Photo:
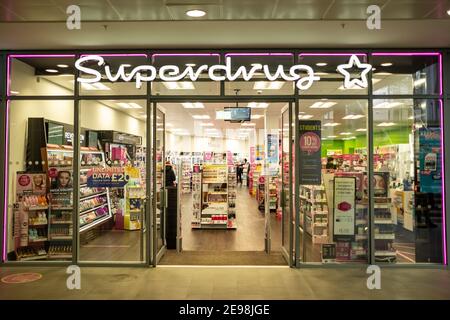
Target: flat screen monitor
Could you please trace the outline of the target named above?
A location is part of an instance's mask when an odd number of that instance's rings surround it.
[[[229,118],[225,120],[235,122],[251,121],[251,108],[247,107],[229,107],[224,109],[225,113],[229,114]]]
[[[50,144],[63,145],[64,143],[64,126],[60,124],[49,122],[48,123],[48,128],[47,143]]]

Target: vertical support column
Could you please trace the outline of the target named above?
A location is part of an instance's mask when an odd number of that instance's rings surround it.
[[[73,171],[74,173],[72,197],[73,195],[72,218],[73,229],[72,250],[72,263],[76,265],[79,261],[79,250],[80,246],[79,227],[79,221],[78,217],[79,213],[79,201],[80,197],[79,193],[80,177],[80,109],[79,86],[77,82],[77,78],[79,77],[79,70],[75,70],[74,93],[74,110],[73,117],[74,125],[73,152]],[[80,55],[76,55],[76,59],[79,59]]]
[[[368,193],[368,206],[369,204],[368,213],[369,214],[368,221],[369,225],[368,244],[368,251],[370,254],[368,264],[375,264],[375,250],[374,227],[374,222],[375,218],[374,213],[374,190],[372,183],[374,174],[373,165],[373,158],[374,160],[373,151],[373,103],[372,94],[373,90],[372,79],[372,69],[369,73],[368,90],[369,99],[368,104],[367,129],[367,163]],[[368,63],[371,64],[371,56],[369,52],[368,59]]]
[[[9,159],[7,157],[8,152],[4,152],[4,156],[0,162],[0,195],[3,195],[1,200],[2,206],[1,205],[0,224],[0,264],[6,261],[7,249],[7,231],[8,229],[5,223],[8,217],[8,200],[7,196],[8,192],[8,182],[6,169],[8,164]],[[6,54],[1,54],[0,57],[0,130],[2,139],[0,141],[0,150],[4,150],[7,146],[6,140],[8,136],[7,129],[7,99],[6,84],[8,80]]]
[[[154,101],[151,106],[151,118],[150,116],[151,121],[152,139],[152,152],[153,156],[152,163],[152,191],[153,189],[152,198],[152,208],[153,206],[152,215],[152,225],[151,229],[153,233],[152,239],[153,243],[152,248],[153,253],[152,256],[152,263],[155,268],[157,264],[158,244],[157,219],[156,215],[157,199],[157,193],[156,170],[156,165],[155,161],[156,157],[156,104]]]
[[[450,147],[444,148],[443,152],[444,160],[445,179],[443,182],[445,183],[445,187],[443,196],[445,200],[445,205],[443,209],[445,213],[445,219],[441,222],[446,224],[442,230],[447,231],[443,235],[443,263],[447,265],[447,269],[449,268],[449,264],[448,260],[450,252],[450,237],[448,228],[450,225],[450,216],[449,212],[450,198],[449,188],[450,184],[450,166],[445,163],[449,161],[450,157]],[[443,135],[444,141],[441,141],[444,147],[446,142],[450,141],[450,112],[447,111],[450,106],[450,51],[448,51],[443,53],[443,67],[442,71],[443,75],[443,97],[442,114],[443,116],[441,120],[444,133]]]
[[[265,111],[264,122],[264,139],[261,141],[264,141],[264,177],[265,181],[264,188],[264,201],[265,223],[265,250],[267,254],[270,254],[271,248],[271,235],[270,214],[270,210],[269,199],[270,201],[269,192],[269,186],[270,176],[268,158],[267,160],[268,154],[268,134],[270,131],[269,126],[270,120],[269,122],[267,111]]]
[[[299,185],[298,183],[300,175],[300,168],[298,158],[297,146],[299,145],[299,123],[298,119],[299,109],[299,98],[296,96],[293,111],[291,115],[291,120],[294,124],[293,129],[294,133],[294,144],[290,143],[291,155],[294,155],[295,167],[294,177],[291,177],[292,181],[294,184],[294,207],[295,221],[294,225],[295,239],[294,237],[295,245],[295,266],[300,268],[300,242],[302,242],[303,248],[303,253],[302,262],[306,261],[305,260],[305,241],[301,239],[300,232],[300,212],[299,189]],[[290,132],[292,129],[292,124],[290,127]]]
[[[153,253],[152,246],[153,242],[152,241],[153,231],[152,227],[153,209],[152,193],[153,187],[153,169],[152,146],[152,138],[151,109],[151,101],[148,95],[147,97],[146,106],[146,154],[146,195],[145,218],[145,225],[142,226],[145,227],[145,244],[146,242],[145,251],[145,262],[149,267],[152,262]],[[150,85],[148,82],[147,88],[149,89]]]

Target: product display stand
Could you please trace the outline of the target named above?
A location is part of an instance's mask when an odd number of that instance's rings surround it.
[[[182,175],[180,180],[181,184],[181,191],[183,194],[190,193],[191,191],[191,163],[192,162],[187,159],[182,159],[181,162],[181,175]]]
[[[193,206],[192,210],[193,210],[192,228],[201,228],[201,208],[202,183],[202,177],[201,168],[199,164],[193,164],[192,181],[192,200]]]
[[[236,170],[235,166],[229,164],[228,169],[228,215],[227,228],[230,229],[235,229],[236,227],[236,193],[237,181]]]
[[[300,185],[300,223],[303,227],[303,221],[305,221],[304,231],[312,237],[312,243],[315,244],[328,243],[329,239],[328,234],[329,227],[328,220],[329,214],[325,189],[322,185]]]
[[[125,202],[124,225],[124,230],[139,230],[141,227],[141,216],[143,208],[143,201],[145,198],[145,190],[142,186],[138,185],[126,185],[125,188]]]

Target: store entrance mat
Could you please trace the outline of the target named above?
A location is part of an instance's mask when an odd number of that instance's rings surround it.
[[[284,266],[288,266],[286,261],[280,252],[273,252],[269,254],[258,251],[184,251],[177,253],[176,250],[167,250],[165,254],[160,261],[159,265],[218,265],[220,266],[241,265]]]

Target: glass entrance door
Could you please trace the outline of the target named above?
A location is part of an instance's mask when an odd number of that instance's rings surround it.
[[[153,172],[153,215],[152,219],[153,225],[153,265],[155,266],[164,253],[166,247],[165,230],[165,220],[167,203],[166,188],[166,170],[165,159],[165,112],[154,103],[152,107],[153,139],[153,157],[154,161]]]
[[[281,111],[281,119],[280,123],[281,127],[281,167],[282,173],[281,194],[282,222],[281,226],[282,230],[282,252],[284,256],[289,263],[289,266],[293,266],[294,262],[293,229],[294,231],[293,225],[294,221],[293,216],[292,196],[293,192],[292,187],[292,162],[292,143],[293,139],[292,132],[292,103],[290,103]]]

